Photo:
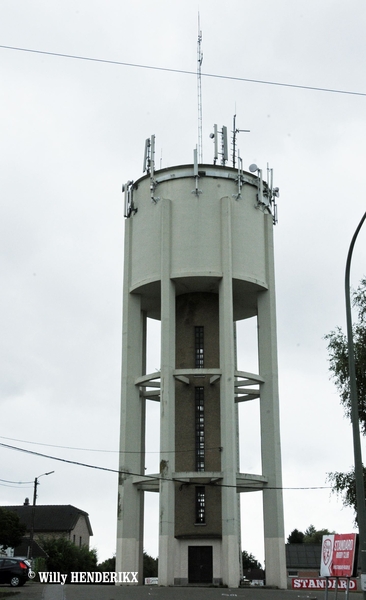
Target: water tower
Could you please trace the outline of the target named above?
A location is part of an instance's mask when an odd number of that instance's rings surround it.
[[[251,165],[250,172],[243,172],[239,158],[239,168],[227,166],[226,127],[219,131],[214,127],[215,149],[214,164],[197,164],[197,151],[192,164],[154,170],[154,136],[145,142],[144,176],[125,185],[125,221],[120,469],[116,571],[139,571],[139,584],[142,580],[144,491],[159,492],[159,585],[220,584],[237,587],[240,579],[240,525],[239,492],[263,493],[266,582],[286,589],[286,578],[280,444],[273,244],[277,189],[272,186],[270,169],[265,182],[257,165]],[[256,400],[260,403],[262,473],[258,474],[239,472],[238,402]],[[236,370],[235,322],[257,316],[259,374]],[[145,472],[145,408],[147,400],[160,401],[160,473]],[[161,366],[159,372],[146,373],[146,317],[161,320]],[[221,136],[221,153],[217,148]]]

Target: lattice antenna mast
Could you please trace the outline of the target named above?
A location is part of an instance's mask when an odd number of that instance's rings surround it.
[[[198,32],[197,55],[197,84],[198,106],[198,163],[202,164],[203,160],[202,141],[202,87],[201,68],[203,60],[203,55],[201,47],[202,41],[202,32],[200,28],[200,16],[198,13]]]

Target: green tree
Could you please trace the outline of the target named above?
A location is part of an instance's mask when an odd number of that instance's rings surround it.
[[[323,535],[327,535],[336,532],[331,532],[327,529],[325,528],[320,530],[316,530],[314,526],[310,525],[306,531],[305,529],[304,536],[304,543],[317,544],[321,544]]]
[[[327,535],[333,533],[326,528],[318,530],[312,524],[303,532],[299,531],[298,529],[294,529],[289,536],[287,540],[287,544],[297,544],[301,543],[318,544],[322,543],[322,539],[323,535]]]
[[[158,577],[158,559],[152,557],[145,552],[143,554],[143,578],[148,577]],[[98,565],[98,570],[103,571],[114,572],[116,568],[116,559],[114,555],[113,557],[106,560]]]
[[[5,549],[9,547],[13,548],[20,545],[22,538],[24,535],[26,530],[26,526],[20,522],[18,515],[14,512],[6,510],[7,509],[0,508],[0,545]]]
[[[298,530],[299,529],[294,529],[290,534],[288,537],[287,542],[289,544],[299,544],[304,542],[304,533]]]
[[[328,473],[328,480],[332,485],[333,492],[334,492],[342,496],[343,505],[353,508],[355,512],[355,523],[357,523],[356,504],[356,491],[355,474],[354,468],[346,473],[338,472]],[[366,471],[365,467],[363,469],[364,475],[365,497],[366,495]]]
[[[148,577],[157,577],[158,575],[158,558],[154,558],[149,555],[145,552],[143,554],[143,578]]]
[[[63,537],[54,538],[43,538],[39,540],[41,544],[48,556],[46,560],[47,564],[47,570],[52,572],[69,573],[73,571],[97,571],[97,553],[95,549],[90,549],[86,546],[78,547],[70,541]]]
[[[253,555],[253,554],[249,553],[246,551],[242,551],[242,559],[243,569],[251,569],[253,568],[258,569],[262,569],[262,565],[259,562]]]
[[[355,360],[356,376],[358,392],[358,406],[362,433],[366,435],[366,278],[363,278],[356,290],[352,292],[352,303],[357,312],[358,318],[357,322],[353,326],[353,333]],[[324,337],[328,343],[327,347],[329,355],[329,367],[336,386],[340,394],[340,398],[347,417],[351,418],[350,388],[349,379],[348,353],[347,336],[339,326],[333,331]]]
[[[356,290],[352,292],[352,303],[357,313],[357,320],[353,325],[353,334],[356,376],[358,395],[358,405],[360,425],[362,434],[366,436],[366,278],[363,278]],[[349,377],[348,352],[347,337],[339,326],[325,337],[328,343],[329,365],[332,377],[339,392],[341,401],[347,418],[351,418],[350,386]],[[332,485],[333,491],[341,496],[344,505],[352,507],[356,514],[355,478],[354,469],[346,473],[338,472],[328,473],[327,479]]]
[[[116,559],[115,554],[114,556],[106,560],[99,564],[98,565],[98,570],[102,571],[103,572],[114,572],[116,568]]]

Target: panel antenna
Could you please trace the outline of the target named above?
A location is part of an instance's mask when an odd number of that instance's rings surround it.
[[[214,140],[214,165],[217,162],[219,153],[221,156],[221,163],[224,167],[228,158],[228,152],[227,131],[227,127],[223,126],[221,131],[218,132],[217,125],[215,123],[214,128],[214,132],[210,134],[210,138]],[[221,153],[218,152],[218,133],[221,135]]]

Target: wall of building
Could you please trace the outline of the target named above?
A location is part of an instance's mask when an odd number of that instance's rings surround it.
[[[174,585],[188,585],[188,549],[192,544],[192,540],[176,540],[174,550]],[[212,540],[208,543],[212,546],[213,552],[213,584],[222,584],[222,553],[221,542],[218,540]],[[196,540],[194,545],[200,545],[204,546],[208,545],[207,540]]]
[[[84,545],[89,546],[90,537],[89,535],[89,531],[87,526],[85,517],[81,514],[74,528],[70,533],[70,540],[78,546]]]
[[[196,441],[195,421],[196,423],[195,387],[203,388],[204,398],[204,471],[221,471],[220,440],[220,383],[210,384],[210,376],[198,374],[190,378],[190,385],[176,381],[175,396],[176,430],[175,434],[176,446],[176,472],[197,472],[195,447]],[[219,368],[219,301],[218,294],[197,292],[176,296],[176,369],[196,369],[195,356],[195,327],[203,327],[203,368]],[[192,484],[179,484],[175,485],[175,536],[181,538],[221,537],[222,531],[221,506],[221,494],[220,489],[205,485],[205,523],[196,523],[196,486]]]
[[[205,499],[206,507],[205,524],[196,523],[195,494],[195,485],[176,484],[175,491],[175,538],[195,540],[203,538],[210,539],[221,539],[222,531],[221,492],[219,488],[212,486],[205,486]]]
[[[204,368],[219,368],[219,298],[217,293],[194,292],[176,296],[176,369],[190,369],[195,368],[195,341],[194,326],[204,326]]]

